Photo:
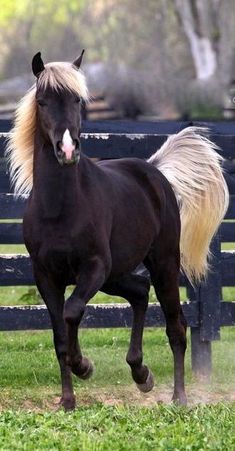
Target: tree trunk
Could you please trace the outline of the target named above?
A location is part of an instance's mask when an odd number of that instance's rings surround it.
[[[219,36],[217,18],[217,13],[220,0],[210,0],[206,1],[200,0],[174,0],[177,13],[190,46],[191,52],[196,74],[196,78],[199,80],[206,80],[215,75],[218,65],[217,42]]]

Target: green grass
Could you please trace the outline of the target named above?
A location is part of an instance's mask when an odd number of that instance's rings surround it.
[[[4,306],[7,305],[11,306],[22,305],[33,305],[44,304],[35,286],[30,286],[28,287],[22,286],[18,287],[0,287],[0,306]],[[124,298],[110,296],[105,294],[101,292],[98,292],[93,299],[91,299],[90,303],[102,304],[107,303],[125,303],[127,302]],[[156,303],[156,296],[153,288],[151,288],[149,298],[149,303]],[[183,286],[180,290],[181,294],[181,300],[182,302],[187,299],[186,290]],[[66,289],[66,298],[70,295],[74,287],[71,286]]]
[[[1,384],[0,401],[0,406],[10,407],[12,401],[15,407],[20,407],[25,399],[38,403],[42,403],[48,390],[52,395],[60,392],[60,380],[58,366],[53,347],[51,330],[34,332],[0,332],[0,380]],[[80,330],[80,337],[82,348],[85,354],[94,362],[96,370],[94,377],[88,381],[81,381],[74,377],[75,387],[79,395],[88,390],[117,390],[121,387],[128,390],[132,385],[132,381],[129,369],[125,361],[130,335],[130,331],[126,329],[102,329],[98,330]],[[173,368],[172,355],[165,332],[161,329],[147,328],[144,334],[144,360],[150,367],[157,379],[157,386],[169,387],[170,392],[172,388]],[[213,342],[213,377],[206,389],[210,392],[218,390],[225,393],[234,387],[235,362],[234,355],[235,332],[234,328],[223,328],[221,341]],[[197,383],[191,373],[190,350],[190,340],[188,340],[188,349],[186,355],[186,381],[189,385]],[[189,390],[189,398],[192,403],[194,394],[191,395]]]
[[[0,287],[0,306],[9,305],[9,306],[20,305],[33,305],[42,304],[43,302],[35,286],[26,287],[22,286],[19,287]],[[92,303],[123,303],[127,302],[123,298],[110,296],[100,292],[89,302]],[[222,292],[224,301],[235,301],[235,287],[223,287]],[[180,287],[180,293],[181,303],[187,300],[186,290],[184,287]],[[156,295],[152,287],[150,291],[149,302],[152,303],[156,302]],[[67,298],[72,291],[73,287],[68,287],[66,294]]]
[[[0,254],[28,254],[26,247],[23,244],[21,245],[8,244],[4,245],[1,244],[0,247]]]
[[[60,383],[59,372],[52,344],[51,332],[20,332],[0,333],[0,379],[1,383],[0,402],[0,450],[7,450],[111,450],[232,450],[234,446],[234,404],[229,401],[234,385],[235,362],[233,356],[235,332],[232,328],[222,329],[222,341],[213,343],[213,356],[214,368],[212,381],[208,383],[197,383],[190,372],[190,345],[187,352],[186,363],[186,379],[189,407],[183,408],[169,404],[172,388],[172,355],[164,331],[160,329],[146,329],[144,336],[144,357],[154,374],[156,381],[156,388],[148,395],[139,394],[131,379],[130,372],[125,362],[125,356],[128,346],[130,331],[125,329],[91,330],[82,330],[80,334],[83,352],[92,359],[96,368],[93,378],[88,381],[80,381],[74,377],[74,383],[78,406],[75,412],[67,414],[57,410],[56,400],[60,393]],[[206,400],[217,404],[204,405]],[[167,403],[156,402],[162,399]]]
[[[0,450],[81,450],[88,451],[105,450],[109,451],[148,450],[193,450],[231,450],[235,448],[234,419],[235,367],[234,351],[235,335],[235,328],[223,328],[221,332],[221,340],[213,343],[213,374],[210,381],[198,382],[191,373],[190,351],[190,337],[188,337],[189,346],[186,355],[186,388],[190,407],[184,408],[170,404],[173,381],[173,366],[172,355],[164,330],[151,328],[144,331],[144,360],[154,374],[156,385],[153,391],[147,395],[140,394],[132,381],[129,369],[125,361],[131,331],[126,329],[80,330],[80,338],[83,351],[94,362],[96,370],[92,379],[88,381],[81,381],[74,377],[74,385],[78,407],[73,413],[67,414],[57,408],[61,389],[58,365],[53,348],[51,331],[17,332],[0,332]],[[35,304],[41,302],[35,287],[0,287],[0,305]],[[235,288],[223,288],[224,300],[235,300]],[[113,302],[113,298],[99,293],[92,302]],[[18,246],[11,249],[7,246],[2,252],[22,252],[23,248]],[[186,299],[185,289],[181,289],[181,301]],[[150,302],[155,302],[155,294],[151,289]],[[72,291],[69,286],[67,296]],[[119,302],[124,300],[115,298]]]
[[[225,251],[230,250],[235,250],[235,243],[222,243],[221,249]]]
[[[9,411],[2,414],[0,420],[0,449],[23,450],[62,450],[101,451],[176,450],[219,450],[233,450],[235,445],[234,436],[234,410],[232,406],[220,404],[216,406],[199,406],[192,409],[188,409],[171,406],[167,407],[160,405],[152,408],[116,406],[105,406],[97,404],[92,407],[83,407],[69,415],[62,412],[38,414],[27,412],[15,412]]]

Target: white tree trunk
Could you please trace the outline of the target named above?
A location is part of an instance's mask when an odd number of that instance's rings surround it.
[[[185,33],[188,39],[194,64],[196,73],[197,79],[202,80],[207,80],[215,74],[218,65],[216,52],[213,46],[213,41],[210,36],[210,30],[207,19],[210,13],[207,2],[198,0],[175,0],[175,4]]]

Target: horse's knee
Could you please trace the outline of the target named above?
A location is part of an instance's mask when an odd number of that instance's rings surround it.
[[[142,314],[143,318],[145,316],[148,306],[148,300],[149,302],[148,295],[147,296],[144,292],[142,296],[141,293],[138,293],[138,296],[129,297],[128,300],[128,301],[132,307],[134,313]]]
[[[133,304],[140,305],[142,306],[144,310],[147,309],[148,305],[149,294],[150,286],[150,281],[146,278],[141,278],[141,280],[138,280],[136,284],[132,288],[132,294]]]
[[[65,322],[69,324],[75,324],[75,325],[79,324],[84,314],[85,310],[85,303],[82,303],[78,301],[78,300],[71,297],[67,301],[64,307],[63,317]]]

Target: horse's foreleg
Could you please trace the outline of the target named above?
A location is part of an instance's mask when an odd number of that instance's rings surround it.
[[[93,371],[92,363],[85,357],[82,354],[78,339],[78,327],[84,314],[87,302],[93,297],[102,286],[105,280],[105,272],[103,262],[99,259],[93,259],[86,264],[79,273],[78,285],[75,288],[72,294],[65,303],[63,316],[66,324],[68,345],[67,350],[67,362],[70,366],[74,374],[83,379],[86,379],[90,377]]]
[[[34,272],[37,286],[42,297],[48,309],[52,324],[55,350],[60,367],[61,375],[62,390],[61,405],[67,410],[72,410],[75,406],[75,398],[73,390],[71,374],[71,370],[66,361],[67,345],[67,341],[65,325],[63,318],[64,294],[64,288],[59,288],[49,281],[46,275],[34,267]]]
[[[184,359],[186,347],[186,322],[180,305],[178,279],[179,279],[179,268],[178,259],[175,255],[167,258],[165,262],[156,264],[152,261],[149,266],[152,281],[159,301],[164,313],[166,321],[166,331],[173,354],[174,360],[174,387],[173,400],[181,403],[182,404],[186,404],[186,399],[184,381]]]
[[[142,344],[145,316],[148,304],[148,296],[150,284],[147,278],[133,274],[132,274],[121,277],[116,283],[105,285],[104,290],[105,292],[126,298],[132,307],[133,313],[133,318],[130,344],[126,359],[127,362],[130,366],[133,378],[136,383],[140,391],[147,392],[153,388],[154,382],[152,374],[146,365],[143,365],[143,359]]]

